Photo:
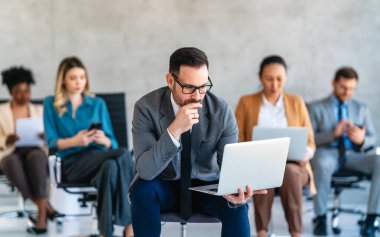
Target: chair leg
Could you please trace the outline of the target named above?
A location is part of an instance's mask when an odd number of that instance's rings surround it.
[[[334,234],[340,234],[341,232],[341,228],[339,226],[339,221],[340,203],[340,198],[339,194],[335,194],[337,195],[334,195],[334,205],[332,209],[332,217],[331,221],[332,226],[332,230]]]
[[[21,218],[27,216],[30,214],[25,208],[25,201],[21,195],[19,193],[18,200],[18,209],[17,211],[13,211],[2,213],[0,213],[0,217],[9,218],[14,218],[12,217]]]
[[[94,203],[92,204],[91,213],[92,222],[91,225],[92,223],[91,232],[91,236],[98,236],[99,232],[98,234],[98,221],[96,209],[96,204]]]
[[[186,237],[187,223],[181,223],[181,237]]]

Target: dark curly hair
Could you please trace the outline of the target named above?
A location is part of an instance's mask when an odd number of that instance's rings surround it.
[[[28,69],[21,66],[19,67],[14,66],[1,72],[2,78],[2,84],[7,86],[8,89],[11,94],[11,92],[13,87],[18,84],[24,82],[28,84],[28,85],[35,84],[34,78],[32,72]]]

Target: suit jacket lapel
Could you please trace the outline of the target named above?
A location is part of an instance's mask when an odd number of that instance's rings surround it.
[[[161,129],[160,134],[156,134],[159,136],[163,136],[161,135],[166,131],[168,127],[173,121],[175,117],[173,109],[170,98],[171,91],[168,89],[165,93],[162,98],[161,104],[160,111],[160,116],[161,116],[159,120],[160,128]],[[162,173],[161,176],[165,173],[169,177],[165,177],[170,179],[175,177],[176,173],[172,162],[171,161]]]
[[[330,119],[333,123],[331,124],[336,124],[337,118],[336,120],[336,115],[335,115],[332,103],[332,99],[330,95],[325,101],[325,107],[327,112]]]
[[[352,104],[350,99],[347,103],[347,111],[348,109],[347,114],[348,118],[347,119],[353,122],[357,120],[356,117],[358,115],[358,111],[356,111],[356,108],[353,103]]]
[[[165,93],[163,97],[163,101],[162,101],[160,109],[160,115],[161,113],[160,121],[161,135],[163,134],[168,127],[173,121],[175,117],[173,109],[170,98],[171,91],[168,89]]]

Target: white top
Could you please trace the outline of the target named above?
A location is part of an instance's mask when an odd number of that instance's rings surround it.
[[[260,107],[258,121],[258,125],[256,126],[263,127],[268,127],[281,128],[288,127],[288,124],[285,112],[285,108],[283,99],[283,95],[280,96],[278,100],[274,105],[270,102],[268,101],[264,95],[262,95],[262,101],[263,101]]]
[[[256,125],[260,127],[283,128],[288,127],[288,123],[285,111],[285,107],[282,93],[278,100],[274,105],[270,102],[267,99],[263,93],[262,97],[262,101],[263,101],[260,107],[258,121],[258,125]],[[313,149],[311,147],[307,147],[306,149],[309,154],[309,158],[311,159],[313,157],[314,153]]]

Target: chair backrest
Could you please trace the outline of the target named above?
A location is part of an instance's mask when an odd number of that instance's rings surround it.
[[[43,99],[32,99],[31,102],[37,104],[42,104],[43,103]],[[5,103],[9,101],[9,99],[0,99],[0,104],[3,103]]]
[[[104,100],[107,106],[110,115],[111,121],[114,131],[115,136],[118,142],[120,147],[124,147],[128,148],[127,124],[127,119],[125,101],[125,93],[96,93],[96,96],[98,96]]]

